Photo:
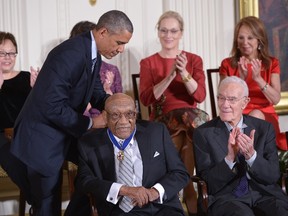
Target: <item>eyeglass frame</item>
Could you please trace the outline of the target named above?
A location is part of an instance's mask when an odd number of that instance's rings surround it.
[[[0,51],[0,57],[6,57],[7,55],[11,58],[15,58],[16,57],[18,53],[16,52],[10,52]]]
[[[109,117],[110,116],[112,117],[110,118],[114,121],[119,121],[122,117],[124,115],[126,119],[127,120],[136,119],[137,112],[135,111],[128,111],[124,113],[117,112],[111,113],[106,110],[105,110]],[[129,114],[132,114],[132,116],[129,116]]]
[[[176,29],[172,28],[174,29],[159,28],[158,30],[160,34],[164,35],[168,35],[170,31],[170,34],[174,36],[180,31],[183,31],[180,29]]]
[[[226,97],[217,95],[217,101],[221,103],[225,103],[226,99],[227,101],[231,106],[231,104],[233,105],[235,104],[244,98],[247,99],[248,97],[249,96],[244,96],[240,98],[234,97]]]

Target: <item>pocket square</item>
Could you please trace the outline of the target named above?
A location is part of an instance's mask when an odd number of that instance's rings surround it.
[[[160,153],[156,151],[154,154],[154,158],[160,155]]]

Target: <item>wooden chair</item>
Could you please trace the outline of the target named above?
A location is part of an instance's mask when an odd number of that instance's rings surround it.
[[[130,75],[132,76],[132,81],[133,89],[134,99],[136,104],[137,112],[138,113],[137,116],[138,119],[143,119],[143,114],[142,110],[143,106],[140,101],[139,91],[139,87],[138,85],[140,77],[140,74],[134,74]],[[151,108],[149,105],[148,110],[148,114],[149,116],[151,112]]]
[[[77,172],[77,166],[73,163],[69,161],[64,161],[63,167],[62,170],[65,171],[63,170],[67,171],[68,180],[69,194],[71,200],[72,195],[74,192],[74,180],[76,176]],[[20,189],[19,202],[19,216],[25,216],[25,213],[26,201],[22,191]],[[13,136],[13,128],[5,128],[4,131],[5,136],[11,143]],[[7,178],[9,177],[8,174],[0,167],[0,177],[3,178]],[[62,197],[62,191],[60,191],[59,195],[61,199]],[[61,181],[63,180],[62,178]]]
[[[216,100],[216,95],[214,93],[214,89],[218,87],[218,85],[213,84],[213,74],[218,75],[219,75],[219,68],[216,68],[212,69],[207,69],[207,76],[208,84],[210,99],[211,110],[212,118],[213,118],[217,117]]]
[[[19,200],[18,198],[19,204],[19,208],[18,215],[21,216],[25,216],[25,210],[26,202],[22,191],[20,189],[19,196]],[[13,128],[5,128],[4,130],[4,134],[7,139],[8,139],[10,143],[11,142],[13,137]],[[4,171],[2,167],[0,165],[0,178],[9,178],[8,174]]]
[[[199,177],[199,176],[196,175],[191,177],[192,182],[196,183],[197,184],[198,194],[198,215],[201,216],[205,216],[207,215],[208,207],[208,187],[209,187],[204,180]],[[288,170],[285,171],[287,172],[282,173],[280,178],[279,183],[281,187],[283,192],[288,195]]]

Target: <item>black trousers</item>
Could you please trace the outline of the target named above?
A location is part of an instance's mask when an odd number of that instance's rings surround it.
[[[127,213],[123,212],[117,205],[113,210],[111,216],[184,216],[184,212],[182,210],[168,206],[167,206],[160,204],[151,203],[144,206],[142,208],[138,207],[134,207],[130,212]]]
[[[281,216],[288,215],[288,204],[284,201],[277,199],[273,197],[266,196],[262,196],[255,199],[258,201],[254,202],[251,197],[245,197],[241,199],[230,199],[224,198],[217,201],[209,208],[208,213],[209,216],[244,216],[242,215],[249,216]]]
[[[62,175],[62,169],[56,175],[52,176],[44,176],[34,170],[26,165],[13,155],[10,151],[10,145],[9,141],[0,148],[0,164],[7,173],[11,179],[19,188],[23,193],[28,203],[32,205],[33,211],[33,215],[40,216],[61,216],[61,197]]]

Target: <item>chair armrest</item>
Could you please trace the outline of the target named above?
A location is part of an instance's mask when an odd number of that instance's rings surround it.
[[[199,177],[197,176],[192,176],[191,178],[192,182],[197,183],[198,195],[198,204],[200,204],[202,209],[205,213],[207,213],[208,207],[208,198],[207,185],[205,181]]]

